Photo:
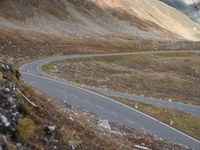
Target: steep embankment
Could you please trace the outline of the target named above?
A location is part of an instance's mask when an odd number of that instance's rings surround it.
[[[196,40],[200,38],[198,30],[193,30],[194,28],[199,30],[199,26],[177,11],[156,0],[147,1],[145,0],[128,0],[124,1],[120,0],[81,0],[76,1],[70,0],[62,0],[58,1],[46,0],[41,1],[35,0],[23,0],[19,1],[9,0],[0,1],[0,26],[5,26],[11,28],[35,31],[47,33],[52,35],[71,36],[89,36],[96,37],[100,36],[109,37],[116,37],[120,38],[124,37],[145,39],[152,38],[157,39],[161,38],[163,39],[180,38],[192,40]]]
[[[0,101],[1,99],[0,108],[0,150],[41,150],[39,149],[47,150],[69,150],[73,149],[88,150],[115,150],[117,146],[117,150],[134,150],[141,146],[146,149],[150,149],[159,150],[163,148],[166,149],[177,149],[186,150],[184,146],[174,144],[149,134],[145,134],[134,129],[123,127],[120,125],[110,121],[105,120],[87,111],[77,108],[71,106],[65,102],[55,100],[51,97],[47,96],[43,92],[35,90],[29,86],[25,85],[20,79],[20,73],[11,65],[5,62],[0,62]]]

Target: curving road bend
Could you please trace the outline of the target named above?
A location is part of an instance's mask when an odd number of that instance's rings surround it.
[[[71,59],[75,58],[88,57],[111,56],[118,55],[142,54],[157,53],[155,52],[137,52],[135,53],[125,53],[103,54],[79,55],[58,56],[39,60],[26,64],[20,67],[22,78],[26,83],[30,84],[35,87],[44,91],[49,95],[55,97],[53,98],[68,100],[71,105],[76,107],[80,107],[97,114],[105,118],[134,128],[144,132],[153,134],[170,141],[179,144],[185,145],[192,149],[199,150],[200,148],[200,141],[197,140],[169,126],[139,111],[117,102],[116,101],[101,95],[85,89],[72,85],[69,83],[50,78],[43,76],[40,69],[42,65],[51,62],[59,60]],[[182,110],[191,110],[195,109],[196,110],[189,113],[200,114],[198,105],[197,107],[192,105],[187,105],[188,107]],[[182,108],[186,104],[181,104],[176,106],[178,109]],[[174,52],[174,51],[162,51],[158,53],[165,53]],[[139,96],[134,98],[134,100],[139,100],[143,98]],[[149,100],[143,97],[145,102]],[[117,93],[122,96],[123,96],[123,93]],[[159,102],[157,101],[154,102],[153,99],[151,100],[155,103]],[[198,52],[196,51],[189,51],[192,52]]]

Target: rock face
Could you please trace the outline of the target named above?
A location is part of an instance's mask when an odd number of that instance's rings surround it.
[[[3,77],[2,73],[1,72],[12,71],[13,71],[9,65],[4,64],[0,63],[0,105],[0,149],[6,149],[10,150],[13,149],[13,150],[17,148],[10,142],[11,140],[14,141],[16,140],[16,129],[15,127],[17,123],[20,116],[19,114],[20,106],[18,100],[15,95],[15,85],[9,78]]]
[[[78,1],[70,0],[54,0],[56,1],[48,0],[23,0],[19,1],[13,0],[4,0],[0,2],[0,27],[3,27],[16,29],[20,29],[20,32],[27,31],[32,31],[46,33],[53,35],[88,37],[97,37],[101,36],[106,37],[134,38],[149,39],[174,39],[178,38],[180,39],[195,40],[195,41],[200,39],[200,27],[181,13],[157,0],[114,0],[76,0]]]

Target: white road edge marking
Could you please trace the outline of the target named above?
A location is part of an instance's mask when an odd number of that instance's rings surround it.
[[[60,82],[62,81],[57,80],[42,76],[33,74],[31,73],[29,73],[21,71],[21,73],[27,74],[28,75],[37,77],[53,81],[66,85],[80,89],[84,91],[86,91],[96,95],[104,98],[108,100],[112,101],[130,109],[139,113],[153,120],[158,122],[171,129],[191,139],[195,141],[200,144],[200,141],[199,141],[196,139],[180,131],[179,130],[172,127],[152,117],[146,114],[131,107],[117,101],[102,95],[86,89],[70,84],[65,82]]]

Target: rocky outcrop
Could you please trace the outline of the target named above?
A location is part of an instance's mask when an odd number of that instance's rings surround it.
[[[0,149],[3,150],[13,150],[17,149],[21,147],[22,149],[21,144],[20,144],[16,142],[16,126],[20,117],[21,107],[19,101],[16,96],[16,88],[14,82],[9,78],[5,76],[4,76],[2,72],[15,72],[15,70],[9,65],[4,63],[0,63]]]

